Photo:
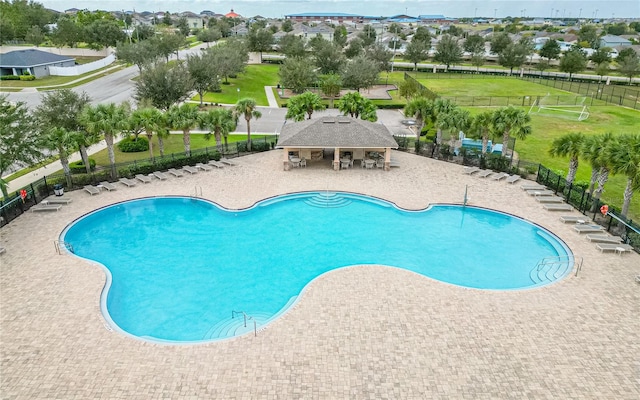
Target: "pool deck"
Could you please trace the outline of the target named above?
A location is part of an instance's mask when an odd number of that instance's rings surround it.
[[[8,250],[0,256],[0,398],[19,399],[53,398],[328,399],[635,399],[640,398],[640,285],[633,280],[640,272],[640,254],[601,253],[569,224],[562,223],[558,216],[578,213],[549,212],[518,186],[462,174],[463,167],[402,153],[393,154],[402,166],[389,171],[356,169],[336,171],[310,164],[307,168],[282,171],[280,152],[269,152],[236,159],[237,166],[128,188],[118,183],[118,190],[91,196],[83,190],[64,194],[74,201],[55,213],[27,213],[0,230],[0,246]],[[244,208],[266,197],[306,190],[342,190],[378,196],[410,209],[421,209],[432,203],[461,203],[466,184],[469,188],[469,204],[491,208],[522,216],[556,233],[584,263],[581,273],[543,288],[515,291],[483,291],[452,286],[401,269],[378,266],[347,268],[325,274],[310,284],[294,308],[255,336],[250,335],[207,344],[171,346],[142,342],[107,329],[98,304],[106,276],[101,268],[69,255],[56,255],[53,242],[68,223],[87,212],[123,200],[156,195],[191,195],[199,185],[204,197],[230,208]],[[500,238],[487,238],[487,243],[500,255]],[[406,239],[418,246],[430,246],[408,232]],[[378,227],[379,240],[384,241],[384,227]],[[290,222],[294,229],[313,229]]]

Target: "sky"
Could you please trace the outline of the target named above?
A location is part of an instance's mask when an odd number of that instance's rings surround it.
[[[536,0],[451,0],[430,1],[402,0],[239,0],[232,1],[212,0],[168,0],[164,1],[146,0],[103,0],[99,1],[69,0],[35,0],[48,8],[60,11],[71,8],[95,10],[100,9],[106,10],[167,11],[173,12],[190,11],[197,13],[203,10],[209,10],[218,13],[225,14],[232,9],[237,13],[246,17],[257,16],[280,18],[288,14],[311,12],[338,13],[348,13],[372,16],[388,16],[400,14],[415,16],[422,14],[440,14],[451,17],[503,17],[507,16],[518,17],[575,17],[607,19],[612,18],[640,18],[640,0],[613,0],[609,1],[579,0],[540,1]]]

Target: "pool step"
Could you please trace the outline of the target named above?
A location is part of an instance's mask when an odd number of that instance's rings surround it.
[[[254,319],[256,322],[258,330],[260,330],[261,325],[265,324],[273,315],[266,313],[255,313],[253,314],[247,314],[247,319],[246,328],[244,325],[244,317],[241,315],[236,315],[234,319],[230,317],[222,320],[217,323],[203,336],[203,340],[218,339],[231,338],[229,337],[239,336],[254,330]]]
[[[570,270],[572,266],[572,262],[565,260],[561,261],[556,261],[547,263],[537,266],[530,271],[530,279],[536,284],[546,283],[555,281],[566,274]]]
[[[353,202],[351,200],[337,193],[328,192],[326,193],[320,193],[305,199],[305,203],[309,205],[321,208],[334,208],[347,206]]]

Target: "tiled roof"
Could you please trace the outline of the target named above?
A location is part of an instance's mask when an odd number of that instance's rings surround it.
[[[391,133],[385,125],[344,116],[336,116],[332,117],[326,117],[285,124],[281,131],[277,147],[312,147],[323,148],[327,147],[360,148],[398,148],[397,144]]]
[[[0,55],[0,66],[5,67],[29,67],[66,61],[74,61],[74,58],[69,56],[63,56],[47,52],[34,49],[29,49],[25,50],[21,50],[13,51]]]

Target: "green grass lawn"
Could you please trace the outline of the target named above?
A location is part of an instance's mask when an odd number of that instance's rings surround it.
[[[472,97],[476,96],[480,97],[491,96],[543,96],[548,94],[557,95],[570,95],[577,96],[576,94],[552,88],[547,86],[518,79],[514,77],[488,77],[480,76],[477,78],[463,78],[459,77],[447,78],[433,78],[433,74],[422,74],[417,74],[418,81],[438,94],[444,96]],[[410,75],[416,77],[415,73]],[[432,79],[428,78],[431,75]]]
[[[115,63],[94,71],[88,72],[84,74],[76,76],[50,76],[44,77],[31,81],[1,81],[0,87],[21,88],[34,87],[38,88],[43,87],[48,87],[56,85],[63,85],[76,80],[81,80],[83,81],[70,85],[66,85],[63,87],[71,87],[85,83],[90,79],[92,80],[117,71],[123,68],[123,66]],[[104,72],[94,77],[89,78],[88,76],[102,72]],[[108,71],[104,71],[115,66],[119,67]]]
[[[244,72],[238,75],[237,78],[229,78],[229,85],[221,84],[222,93],[213,93],[209,92],[205,94],[204,101],[208,103],[235,104],[239,99],[248,97],[254,98],[259,106],[268,106],[268,103],[265,91],[264,86],[277,86],[279,79],[278,75],[279,65],[247,65]],[[199,101],[199,96],[195,95],[192,100]]]

